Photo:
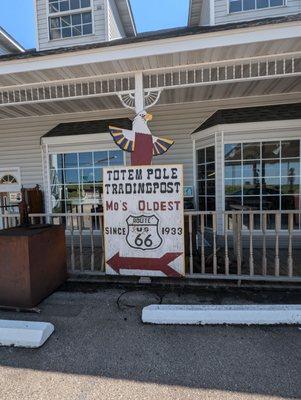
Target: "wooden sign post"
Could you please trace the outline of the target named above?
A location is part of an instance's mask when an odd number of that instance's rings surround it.
[[[103,199],[106,273],[112,275],[121,274],[125,275],[181,277],[185,274],[184,235],[183,184],[183,165],[167,165],[165,166],[141,166],[104,168],[104,174]]]

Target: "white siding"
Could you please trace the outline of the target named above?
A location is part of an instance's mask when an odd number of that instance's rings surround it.
[[[120,19],[116,5],[114,0],[108,0],[108,32],[109,40],[120,38],[125,36],[124,30]]]
[[[274,7],[258,10],[240,12],[236,13],[228,14],[228,0],[215,0],[215,24],[222,24],[242,21],[253,20],[270,17],[273,17],[289,15],[299,13],[301,12],[301,0],[287,0],[287,6],[281,7]]]
[[[210,0],[206,0],[208,1],[204,1],[202,7],[200,19],[200,25],[203,26],[210,25]]]
[[[105,17],[106,15],[105,9],[106,9],[105,0],[93,0],[93,14],[94,32],[92,35],[88,35],[74,38],[68,38],[50,41],[49,39],[48,16],[48,8],[48,0],[36,0],[37,25],[37,29],[38,45],[39,50],[51,49],[55,48],[64,47],[87,44],[97,42],[106,41],[106,24],[107,22]]]

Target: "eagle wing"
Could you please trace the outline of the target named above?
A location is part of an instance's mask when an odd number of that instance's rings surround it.
[[[135,147],[135,135],[133,131],[127,130],[112,126],[109,126],[110,133],[113,138],[113,139],[117,145],[118,146],[123,150],[129,152],[133,152]]]
[[[163,154],[174,144],[174,140],[166,138],[158,137],[153,136],[153,156],[158,156]]]

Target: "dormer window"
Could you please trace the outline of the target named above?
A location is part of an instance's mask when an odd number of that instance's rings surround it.
[[[229,0],[229,13],[232,13],[244,11],[257,10],[268,8],[283,6],[286,4],[286,0]]]
[[[49,32],[50,40],[81,36],[88,35],[93,33],[92,14],[92,8],[91,6],[92,0],[49,0]]]

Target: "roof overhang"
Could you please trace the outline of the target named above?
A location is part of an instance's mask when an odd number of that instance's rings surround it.
[[[194,132],[191,136],[192,140],[197,140],[220,132],[224,133],[232,133],[255,132],[269,131],[273,132],[281,130],[284,134],[288,130],[294,129],[298,130],[300,126],[301,119],[293,119],[291,120],[285,119],[277,121],[244,122],[229,124],[220,124],[210,127],[206,129]]]
[[[1,27],[0,28],[0,44],[2,44],[8,51],[9,52],[14,53],[25,52],[25,49],[10,35]]]
[[[230,27],[220,27],[216,30],[206,30],[201,33],[195,32],[184,35],[170,35],[166,37],[158,36],[150,36],[146,41],[144,37],[138,37],[134,40],[117,40],[112,43],[103,43],[101,46],[86,48],[85,47],[71,51],[57,52],[49,51],[33,53],[28,56],[26,54],[14,57],[6,56],[0,58],[0,86],[1,84],[1,75],[23,73],[47,70],[57,68],[57,69],[66,68],[98,63],[109,63],[116,62],[121,63],[126,60],[141,60],[152,57],[159,58],[168,55],[172,55],[180,61],[183,55],[192,52],[200,52],[203,50],[214,50],[224,48],[234,49],[238,46],[244,47],[250,45],[258,45],[259,50],[263,43],[275,42],[294,39],[300,41],[301,22],[301,18],[287,22],[251,25],[244,25],[240,28],[230,29]],[[166,59],[164,64],[168,63],[168,59]],[[108,70],[112,73],[112,67]]]
[[[204,0],[195,0],[190,0],[189,3],[188,25],[189,26],[193,27],[194,26],[199,26],[200,24],[201,14],[203,3]],[[209,0],[205,0],[206,1],[211,1]]]
[[[122,22],[125,33],[127,37],[137,36],[137,32],[135,23],[131,6],[129,0],[115,0],[115,2],[120,18]]]

